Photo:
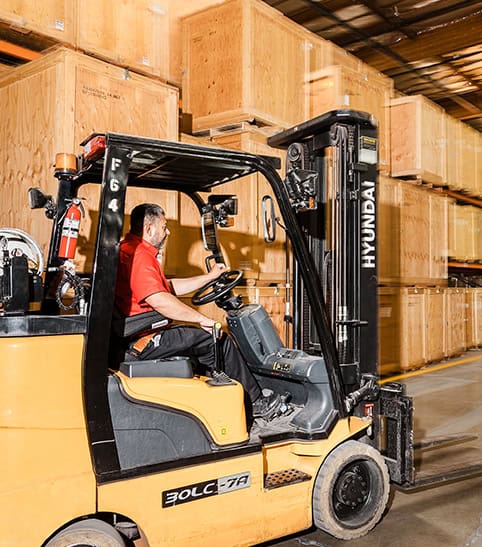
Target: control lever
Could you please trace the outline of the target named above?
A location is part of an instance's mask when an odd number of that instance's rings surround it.
[[[212,372],[212,378],[207,383],[212,386],[230,385],[235,383],[224,371],[224,362],[221,354],[220,341],[222,335],[221,324],[220,322],[216,322],[212,328],[212,332],[214,352],[214,366]]]

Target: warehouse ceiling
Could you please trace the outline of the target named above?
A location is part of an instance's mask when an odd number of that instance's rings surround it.
[[[482,1],[458,0],[329,0],[325,1],[307,0],[265,0],[266,3],[277,9],[294,21],[320,36],[337,44],[393,79],[397,90],[409,95],[423,94],[439,104],[451,115],[482,131]]]

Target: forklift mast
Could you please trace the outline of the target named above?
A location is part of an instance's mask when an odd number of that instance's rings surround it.
[[[296,199],[292,189],[295,185],[304,199],[298,199],[297,215],[320,279],[345,387],[347,393],[360,384],[361,378],[378,374],[378,366],[376,205],[377,159],[377,129],[372,117],[367,114],[353,111],[337,111],[328,113],[269,138],[269,145],[287,149],[287,182],[290,186],[292,201]],[[293,259],[293,347],[315,354],[322,351],[300,271],[300,264]]]

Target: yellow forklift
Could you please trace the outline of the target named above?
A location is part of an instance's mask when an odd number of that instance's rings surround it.
[[[417,481],[413,468],[412,404],[400,384],[377,385],[376,210],[377,130],[368,114],[337,110],[273,137],[271,144],[288,149],[287,179],[279,178],[277,159],[231,151],[111,133],[89,137],[79,158],[65,157],[55,165],[59,188],[56,200],[35,188],[29,191],[31,209],[43,208],[53,224],[49,253],[45,266],[41,250],[31,237],[16,229],[0,229],[1,273],[0,356],[0,432],[2,480],[0,490],[0,545],[20,547],[131,546],[139,538],[152,547],[200,545],[221,546],[250,546],[315,526],[338,538],[350,540],[370,532],[385,512],[391,482],[406,488],[469,475],[463,468]],[[217,236],[240,206],[257,208],[258,204],[238,203],[234,195],[208,194],[214,188],[257,172],[267,177],[281,215],[278,219],[272,197],[263,199],[266,244],[276,239],[275,226],[284,228],[292,252],[293,314],[286,317],[292,328],[291,348],[284,345],[263,306],[244,303],[234,290],[242,281],[242,271],[230,271],[192,296],[195,306],[215,301],[226,313],[229,331],[261,386],[280,395],[284,401],[276,415],[253,421],[246,418],[242,386],[222,375],[222,363],[216,362],[205,377],[193,373],[193,363],[183,355],[158,361],[125,361],[115,349],[138,334],[161,326],[163,320],[154,312],[128,319],[118,317],[114,308],[114,291],[127,187],[171,190],[187,194],[198,207],[202,240],[208,253],[205,264],[224,261]],[[78,233],[81,188],[86,184],[101,186],[92,272],[72,272],[69,246]],[[482,471],[481,464],[470,469],[470,474]],[[65,290],[74,297],[66,304]]]

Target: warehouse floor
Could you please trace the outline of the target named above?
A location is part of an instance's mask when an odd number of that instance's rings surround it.
[[[316,547],[424,547],[482,547],[482,475],[475,478],[409,493],[395,490],[388,511],[379,525],[366,537],[348,542],[337,540],[326,534],[313,530],[265,545],[281,547],[309,546]],[[414,424],[415,442],[425,438],[460,433],[472,433],[478,435],[478,439],[448,448],[424,451],[420,460],[416,462],[416,469],[434,471],[453,462],[468,462],[482,459],[482,351],[469,351],[461,357],[419,371],[413,376],[408,375],[397,380],[406,384],[408,394],[414,398]]]

